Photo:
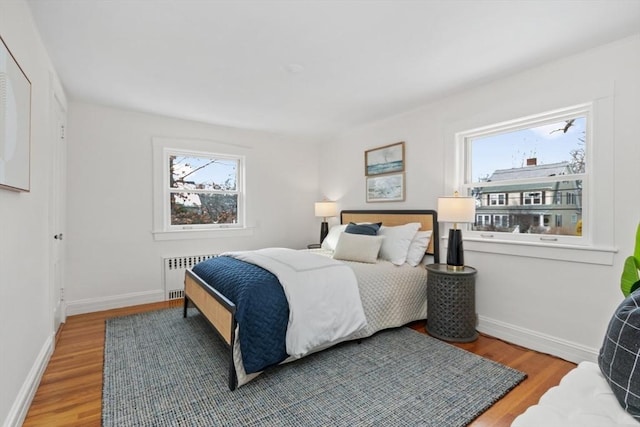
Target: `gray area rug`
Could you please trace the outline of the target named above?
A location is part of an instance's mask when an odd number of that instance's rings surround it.
[[[102,412],[103,426],[285,426],[465,426],[525,378],[525,374],[457,348],[407,328],[384,331],[359,343],[349,342],[268,371],[250,383],[232,392],[227,387],[228,351],[206,320],[193,309],[185,320],[179,308],[108,319],[106,331]]]

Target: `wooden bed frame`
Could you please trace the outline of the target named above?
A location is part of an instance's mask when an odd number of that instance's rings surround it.
[[[183,317],[187,317],[187,309],[190,303],[194,305],[209,322],[217,333],[228,346],[230,359],[229,374],[229,390],[234,390],[237,385],[237,380],[233,354],[234,348],[236,324],[235,316],[236,306],[222,294],[208,284],[189,269],[185,274],[185,291]],[[431,241],[425,253],[434,257],[434,262],[439,263],[439,236],[436,210],[343,210],[340,217],[342,224],[353,222],[381,222],[386,226],[395,226],[413,222],[417,222],[421,224],[420,230],[425,231],[432,230]]]

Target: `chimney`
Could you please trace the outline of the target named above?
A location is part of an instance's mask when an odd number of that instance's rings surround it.
[[[526,165],[529,166],[536,166],[537,164],[537,158],[528,158],[526,161]]]

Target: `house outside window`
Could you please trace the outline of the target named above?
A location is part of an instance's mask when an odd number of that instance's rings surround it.
[[[457,134],[461,155],[460,164],[464,165],[462,191],[476,199],[476,211],[478,219],[466,236],[474,236],[473,232],[478,232],[478,236],[489,236],[487,232],[498,233],[501,239],[532,241],[536,239],[576,244],[585,241],[585,236],[576,229],[577,222],[584,224],[586,208],[582,195],[586,194],[589,181],[589,173],[586,150],[589,145],[591,112],[591,105],[583,105],[559,111],[547,113]],[[545,235],[553,235],[554,239],[547,239]],[[567,203],[562,203],[563,193]]]

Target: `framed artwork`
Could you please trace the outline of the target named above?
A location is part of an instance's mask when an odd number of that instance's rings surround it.
[[[379,175],[383,174],[405,172],[404,151],[404,142],[397,143],[365,151],[365,175],[368,176]]]
[[[376,176],[370,176],[366,178],[366,202],[385,202],[404,201],[405,197],[404,173],[400,173],[396,174],[391,174]]]
[[[20,67],[2,39],[0,38],[0,172],[0,188],[18,191],[30,191],[30,118],[31,96],[31,83]]]

